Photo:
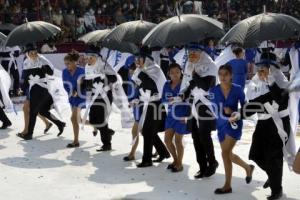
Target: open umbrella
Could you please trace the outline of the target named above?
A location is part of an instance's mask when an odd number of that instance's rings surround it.
[[[223,44],[227,44],[236,43],[240,44],[245,47],[256,47],[264,41],[269,40],[281,40],[288,39],[292,37],[299,36],[300,32],[300,21],[297,19],[291,16],[283,14],[271,13],[265,13],[267,12],[261,14],[253,16],[243,20],[230,29],[226,35],[219,41]]]
[[[89,33],[79,38],[78,40],[82,41],[88,44],[101,45],[99,46],[105,47],[112,50],[116,50],[122,52],[126,52],[134,54],[138,53],[139,49],[138,48],[135,44],[128,42],[120,42],[116,40],[111,40],[113,39],[107,40],[106,38],[108,34],[113,30],[109,29],[106,29],[104,30],[97,30]]]
[[[158,46],[163,47],[175,45],[181,45],[186,44],[192,42],[198,42],[208,37],[219,38],[223,37],[224,33],[223,28],[223,24],[220,22],[211,18],[202,15],[192,14],[186,14],[182,15],[175,16],[164,21],[159,24],[148,33],[143,40],[143,44],[150,47],[154,47]]]
[[[115,40],[120,42],[122,41],[131,42],[136,44],[140,44],[145,36],[156,26],[156,24],[149,22],[145,21],[141,19],[141,20],[127,22],[121,24],[114,28],[111,32],[107,37],[108,40]]]
[[[13,47],[14,46],[24,46],[29,43],[39,42],[54,36],[60,32],[61,30],[60,28],[50,23],[49,23],[42,21],[34,21],[32,22],[26,22],[12,30],[9,35],[8,35],[4,45],[7,46]]]

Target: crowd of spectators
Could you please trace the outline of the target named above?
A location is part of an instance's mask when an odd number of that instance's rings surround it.
[[[281,12],[300,18],[300,0],[253,0],[249,1],[237,0],[208,0],[198,1],[176,0],[0,0],[0,24],[5,24],[5,26],[0,26],[0,31],[5,28],[9,29],[7,24],[11,24],[18,25],[24,23],[25,19],[29,21],[40,20],[46,21],[52,23],[61,27],[63,31],[61,37],[65,41],[74,41],[80,36],[90,31],[112,27],[127,21],[138,19],[142,16],[146,20],[158,23],[169,17],[176,15],[176,13],[197,13],[207,15],[225,23],[225,28],[228,29],[239,21],[243,19],[262,12],[263,10],[263,5],[266,5],[267,11],[272,12]]]

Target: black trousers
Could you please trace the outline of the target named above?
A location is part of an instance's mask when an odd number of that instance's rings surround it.
[[[62,126],[66,124],[53,116],[50,112],[53,101],[52,97],[48,91],[48,90],[38,85],[35,85],[31,88],[30,93],[30,101],[29,99],[30,105],[30,110],[28,132],[29,135],[33,135],[35,125],[37,116],[39,114],[45,117],[55,124],[57,126]]]
[[[153,103],[149,103],[142,130],[142,134],[144,139],[143,154],[142,162],[152,162],[152,155],[153,145],[161,157],[166,157],[170,155],[167,149],[164,144],[159,137],[158,134],[160,123],[159,119],[157,115],[159,112],[159,106],[160,102],[151,102]]]
[[[283,150],[282,152],[283,143],[281,139],[278,134],[277,128],[272,119],[266,120],[259,120],[257,124],[253,135],[251,148],[250,149],[249,159],[253,160],[259,167],[267,173],[270,184],[270,187],[273,193],[282,189],[283,164]],[[289,117],[284,117],[283,122],[284,128],[287,133],[290,134],[290,128]]]
[[[104,146],[111,146],[111,142],[112,138],[111,129],[109,129],[107,119],[108,121],[108,115],[109,115],[108,111],[107,106],[104,100],[99,96],[91,107],[90,110],[89,114],[89,118],[90,124],[94,125],[100,132],[101,141]],[[107,95],[111,106],[113,100],[112,93],[111,91],[109,91],[108,90]]]
[[[212,142],[211,133],[212,129],[210,123],[214,123],[210,121],[200,121],[199,123],[199,127],[197,126],[195,117],[194,119],[193,117],[189,122],[190,123],[189,127],[192,127],[191,131],[195,150],[196,154],[196,158],[201,172],[205,172],[209,166],[212,166],[217,162],[215,157],[213,141]]]
[[[8,71],[9,65],[9,61],[4,60],[4,61],[1,62],[1,64],[6,71],[13,77],[13,92],[16,94],[17,93],[19,88],[20,88],[20,77],[19,72],[16,66],[15,67],[15,63],[13,63],[10,69],[10,71]]]
[[[3,124],[11,124],[11,122],[8,118],[3,109],[0,107],[0,122],[1,120]]]

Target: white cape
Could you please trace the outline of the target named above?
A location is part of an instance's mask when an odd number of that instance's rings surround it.
[[[10,76],[6,71],[0,64],[0,90],[2,97],[3,102],[0,101],[0,106],[5,106],[5,108],[8,112],[12,112],[13,110],[13,104],[9,96],[9,91],[11,84],[11,80]],[[2,103],[5,105],[1,105]]]

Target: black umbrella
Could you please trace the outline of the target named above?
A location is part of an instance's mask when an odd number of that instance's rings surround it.
[[[106,37],[111,31],[111,29],[106,29],[104,30],[98,30],[90,32],[80,37],[78,40],[88,44],[95,44],[95,45],[99,43],[102,43]]]
[[[39,42],[54,36],[60,32],[61,30],[60,28],[50,23],[49,23],[42,21],[34,21],[32,22],[27,22],[19,26],[12,30],[10,34],[7,37],[7,39],[4,45],[12,47],[13,46],[24,46],[29,43],[32,43]]]
[[[107,39],[111,40],[109,39],[115,40],[120,42],[124,41],[133,43],[138,44],[140,44],[145,36],[156,26],[156,24],[149,22],[141,20],[136,20],[138,21],[132,21],[120,24],[115,28],[112,31],[107,37]]]
[[[298,36],[300,32],[300,21],[297,19],[291,16],[283,14],[271,13],[265,13],[256,15],[243,20],[230,29],[226,35],[221,39],[221,44],[229,44],[236,43],[240,44],[245,47],[257,47],[262,42],[266,40],[281,40],[288,39],[292,37]]]
[[[138,48],[135,44],[128,42],[118,42],[120,41],[109,39],[111,40],[106,39],[107,35],[113,30],[110,29],[107,29],[103,30],[97,30],[89,33],[79,38],[79,40],[84,42],[88,44],[101,45],[99,46],[105,47],[112,50],[116,50],[122,52],[126,52],[134,54],[138,53],[139,49]]]
[[[163,47],[175,45],[181,45],[186,44],[192,42],[198,42],[208,37],[219,38],[223,37],[224,33],[223,28],[223,24],[220,22],[211,18],[202,15],[192,14],[186,14],[182,15],[179,15],[168,19],[164,21],[159,24],[148,33],[143,40],[143,45],[146,45],[150,47],[154,47],[158,46]]]

